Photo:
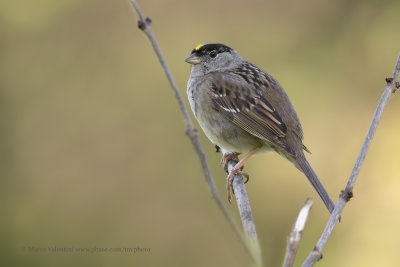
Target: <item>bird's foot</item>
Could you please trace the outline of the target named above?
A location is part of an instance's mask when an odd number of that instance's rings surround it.
[[[234,152],[230,152],[228,153],[224,153],[221,160],[221,163],[224,169],[227,173],[229,173],[228,169],[228,165],[229,161],[233,159],[237,161],[239,161],[239,160],[238,156],[242,153]]]
[[[228,175],[227,178],[227,180],[226,187],[228,200],[231,204],[231,191],[233,195],[234,194],[233,183],[233,181],[235,177],[236,174],[240,175],[242,179],[246,177],[246,181],[243,183],[247,183],[249,179],[249,174],[246,172],[242,171],[243,167],[242,165],[240,168],[236,168],[234,167]]]

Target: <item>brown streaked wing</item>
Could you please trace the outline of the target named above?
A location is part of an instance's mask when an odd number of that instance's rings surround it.
[[[265,97],[255,92],[246,82],[229,74],[219,73],[213,73],[211,82],[212,90],[211,95],[216,109],[226,116],[230,120],[243,129],[261,139],[271,141],[276,140],[276,137],[285,137],[287,130],[286,126],[279,115]]]

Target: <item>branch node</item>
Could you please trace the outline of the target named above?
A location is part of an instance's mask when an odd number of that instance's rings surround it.
[[[392,77],[387,77],[389,78],[385,78],[386,83],[388,84],[392,83],[393,79]]]
[[[140,20],[138,20],[137,25],[137,26],[140,30],[144,31],[146,27],[146,23],[144,21]]]
[[[145,31],[147,27],[151,25],[152,21],[151,18],[147,17],[143,20],[142,19],[138,20],[137,25],[137,26],[140,30]]]
[[[340,196],[342,198],[347,202],[350,201],[351,197],[352,199],[354,195],[353,194],[352,189],[349,190],[345,189],[346,190],[342,190]]]
[[[323,257],[323,255],[321,251],[316,247],[315,246],[312,252],[312,253],[316,255],[317,261],[321,260]]]
[[[396,89],[399,89],[400,87],[400,82],[396,82],[395,85]]]
[[[198,130],[195,128],[187,128],[185,132],[187,136],[191,137],[192,138],[197,137],[198,135]]]

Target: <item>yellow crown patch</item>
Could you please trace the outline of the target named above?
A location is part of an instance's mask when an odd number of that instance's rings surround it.
[[[204,44],[200,44],[194,48],[196,49],[194,50],[198,51],[203,45]]]

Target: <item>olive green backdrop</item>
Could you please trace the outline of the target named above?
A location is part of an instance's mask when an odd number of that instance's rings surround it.
[[[187,137],[181,114],[161,68],[146,38],[136,27],[137,18],[126,0],[116,1],[39,0],[35,1],[1,1],[0,6],[0,176],[1,266],[250,266],[251,260],[216,206],[205,183],[195,154]],[[193,1],[138,1],[144,12],[153,19],[153,29],[184,97],[190,67],[183,61],[198,43],[219,42],[227,44],[278,79],[289,95],[303,125],[306,145],[314,153],[307,157],[335,201],[346,183],[385,83],[384,78],[390,76],[400,47],[399,21],[400,7],[399,1]],[[355,197],[345,209],[342,218],[324,252],[324,260],[318,266],[399,266],[398,247],[400,216],[400,183],[399,130],[400,99],[397,93],[389,103],[372,144],[354,191]],[[281,266],[289,232],[300,207],[307,197],[314,197],[315,204],[306,227],[296,263],[300,264],[315,244],[328,218],[328,213],[304,176],[288,162],[277,155],[267,154],[253,158],[245,167],[252,177],[247,185],[266,266]],[[225,196],[225,176],[213,147],[201,132],[209,164],[221,194]],[[148,251],[110,251],[114,248],[148,248]],[[75,249],[52,252],[49,247]],[[227,204],[237,219],[236,206]],[[108,248],[106,253],[93,248]]]

